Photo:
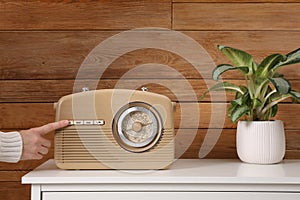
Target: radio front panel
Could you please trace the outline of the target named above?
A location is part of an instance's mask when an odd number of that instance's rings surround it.
[[[56,132],[55,137],[55,159],[57,166],[63,169],[163,169],[168,167],[174,160],[174,131],[173,118],[174,104],[167,97],[149,92],[126,90],[98,90],[69,95],[61,98],[56,105],[56,121],[65,119],[69,120],[69,126]],[[114,102],[114,98],[122,96],[126,98],[119,98]]]

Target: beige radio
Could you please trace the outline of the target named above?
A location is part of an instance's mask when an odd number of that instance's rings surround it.
[[[73,94],[62,97],[55,105],[56,113],[56,121],[67,119],[70,123],[67,127],[56,131],[54,145],[55,151],[54,156],[56,164],[59,168],[66,169],[163,169],[168,167],[174,160],[174,124],[173,113],[175,109],[175,103],[165,96],[145,91],[114,89],[87,91]]]

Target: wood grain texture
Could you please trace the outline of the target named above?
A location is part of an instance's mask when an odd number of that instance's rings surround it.
[[[37,79],[53,80],[60,79],[75,79],[79,68],[81,64],[92,49],[100,43],[114,35],[120,33],[117,31],[100,31],[92,32],[88,31],[78,32],[73,31],[69,32],[38,32],[34,31],[28,32],[0,32],[0,80]],[[300,41],[300,31],[185,31],[184,34],[193,39],[203,47],[216,64],[229,63],[226,57],[216,49],[218,44],[238,48],[248,52],[253,55],[256,61],[259,62],[268,55],[275,53],[280,53],[285,54],[300,47],[296,41]],[[120,78],[127,72],[135,68],[144,64],[151,63],[166,65],[179,72],[175,75],[168,74],[164,68],[161,69],[161,73],[151,72],[144,73],[139,71],[134,74],[129,74],[128,78],[134,78],[138,77],[147,78],[156,78],[160,77],[171,78],[179,78],[182,76],[189,79],[202,78],[211,78],[211,73],[213,66],[209,67],[207,71],[204,67],[208,67],[205,62],[199,64],[201,66],[201,75],[196,71],[193,66],[182,57],[171,52],[167,50],[149,49],[142,49],[135,51],[126,53],[122,56],[116,59],[105,71],[102,78]],[[289,79],[295,79],[300,80],[299,65],[290,65],[282,68],[281,71]],[[87,68],[83,78],[100,78],[93,68],[89,69]],[[222,78],[241,79],[241,74],[237,73],[226,73]],[[105,55],[99,55],[95,60],[107,59],[114,54],[108,49]],[[201,57],[196,51],[195,55]],[[174,40],[170,38],[170,43]]]
[[[205,137],[207,133],[207,129],[199,129],[195,136],[195,130],[190,129],[186,129],[184,133],[187,137],[180,137],[180,139],[176,140],[176,150],[177,156],[181,155],[181,158],[197,159],[200,148],[203,148],[204,152],[206,150],[209,152],[205,158],[212,159],[228,158],[229,159],[238,158],[236,151],[236,129],[224,129],[220,131],[219,129],[211,129],[211,134],[217,134],[218,136],[219,132],[222,132],[217,142],[214,146],[210,152],[208,151],[210,150],[209,146],[203,143]],[[300,135],[299,131],[295,130],[285,130],[286,140],[286,152],[285,159],[290,159],[299,158],[300,154],[300,149],[298,145],[300,141]],[[186,149],[187,145],[189,147]],[[184,154],[181,153],[184,152]]]
[[[0,166],[0,170],[3,171],[11,171],[11,173],[21,170],[22,172],[20,173],[18,172],[16,172],[17,174],[12,177],[10,178],[5,175],[2,176],[2,181],[5,181],[5,176],[7,179],[7,181],[15,181],[20,182],[20,180],[17,180],[19,176],[21,173],[27,171],[29,172],[39,166],[45,162],[50,159],[53,159],[53,148],[43,159],[39,160],[21,161],[20,161],[17,163],[12,163],[14,164],[8,163],[1,163]],[[11,180],[12,179],[14,180]]]
[[[11,171],[5,170],[1,170],[0,173],[0,183],[3,182],[21,182],[21,180],[22,176],[23,176],[30,171],[15,171],[9,170]]]
[[[194,39],[206,49],[208,53],[212,58],[216,64],[227,63],[231,63],[221,52],[217,50],[217,45],[221,45],[233,47],[247,52],[251,54],[256,62],[259,63],[266,57],[269,55],[278,53],[282,54],[286,54],[294,50],[299,48],[299,44],[294,41],[299,41],[300,31],[261,31],[256,31],[184,31],[185,34]],[[300,79],[300,73],[299,64],[282,67],[282,68],[278,70],[282,73],[290,80],[293,79]],[[238,79],[242,78],[240,73],[229,72],[224,74],[223,78]]]
[[[234,124],[226,117],[227,115],[221,111],[227,109],[228,104],[222,103],[182,103],[177,105],[175,116],[175,127],[188,128],[236,128],[236,124]],[[0,106],[1,115],[0,116],[0,129],[24,129],[39,126],[54,121],[54,117],[55,113],[53,109],[53,103],[2,103]],[[300,129],[298,114],[300,111],[300,104],[280,104],[278,114],[276,118],[284,121],[285,127],[287,129]],[[199,114],[200,120],[198,124],[195,122],[197,114]],[[220,119],[215,118],[211,120],[212,115],[216,117],[217,115]],[[185,123],[180,126],[181,121]],[[225,119],[225,122],[223,126],[223,119]],[[220,118],[223,114],[224,118]],[[200,112],[197,113],[197,108]]]
[[[23,185],[19,182],[0,182],[0,199],[11,200],[30,200],[30,185]]]
[[[178,30],[300,30],[300,27],[295,25],[300,23],[300,17],[298,14],[300,7],[300,3],[224,3],[174,3],[173,8],[173,29]]]
[[[54,102],[58,101],[60,97],[74,93],[81,92],[83,87],[87,87],[92,90],[95,84],[98,86],[93,89],[137,89],[139,90],[143,87],[147,87],[149,92],[152,92],[167,96],[174,102],[199,102],[202,95],[213,85],[217,83],[216,81],[199,79],[188,79],[184,80],[178,79],[138,79],[134,80],[132,79],[118,80],[114,79],[92,80],[76,80],[76,85],[74,80],[20,80],[0,81],[0,102],[5,103],[26,103],[39,102],[41,103]],[[220,92],[212,92],[213,100],[209,94],[200,102],[218,101],[216,102],[227,102],[233,100],[235,96],[235,93],[226,93],[226,95]],[[289,82],[291,83],[293,90],[300,91],[300,80],[294,80]],[[229,81],[237,85],[245,85],[244,80],[231,80]],[[284,102],[291,102],[289,99]]]
[[[0,102],[13,102],[17,103],[34,102],[54,102],[59,100],[63,96],[74,93],[81,92],[83,87],[88,87],[93,90],[93,84],[98,85],[96,89],[140,89],[142,87],[147,87],[149,92],[152,92],[168,96],[173,101],[199,101],[200,96],[207,90],[210,85],[217,83],[211,80],[203,80],[191,79],[187,80],[173,79],[139,79],[135,80],[129,79],[122,80],[110,79],[99,80],[76,80],[76,85],[74,80],[26,80],[4,81],[0,81],[1,94],[0,97]],[[214,100],[226,102],[226,96],[219,93],[215,93]],[[293,81],[294,88],[300,88],[300,81]],[[203,101],[209,101],[211,100],[208,94]],[[242,84],[242,81],[232,81],[238,85]],[[233,99],[233,94],[228,94],[227,98]]]
[[[0,2],[0,30],[85,30],[114,29],[128,29],[140,27],[159,27],[170,28],[171,24],[171,4],[169,0],[160,1],[156,0],[112,1],[107,1],[103,0],[99,1],[94,1],[90,0],[81,2],[82,1],[54,1],[50,0],[42,1],[27,1],[9,0]]]

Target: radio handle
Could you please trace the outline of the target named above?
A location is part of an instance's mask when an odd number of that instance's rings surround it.
[[[56,111],[58,103],[56,101],[54,104],[53,102],[53,107],[54,111]]]
[[[173,112],[176,112],[176,102],[171,102],[173,110]]]

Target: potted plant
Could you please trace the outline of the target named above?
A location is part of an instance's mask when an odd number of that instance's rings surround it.
[[[234,123],[238,121],[237,130],[237,152],[240,159],[244,162],[262,164],[267,164],[278,163],[283,159],[285,152],[285,139],[283,123],[279,120],[272,120],[276,115],[278,108],[278,103],[288,98],[298,101],[300,98],[300,93],[291,89],[291,83],[277,70],[283,66],[300,63],[300,48],[285,55],[279,54],[274,54],[267,56],[260,64],[256,63],[251,55],[241,50],[225,46],[218,45],[218,49],[234,64],[220,64],[213,70],[212,75],[213,80],[218,81],[220,76],[226,71],[237,70],[243,74],[245,81],[245,85],[236,85],[227,81],[221,82],[216,84],[203,94],[201,98],[205,96],[207,92],[222,90],[235,93],[235,99],[231,101],[228,111],[228,116]]]

